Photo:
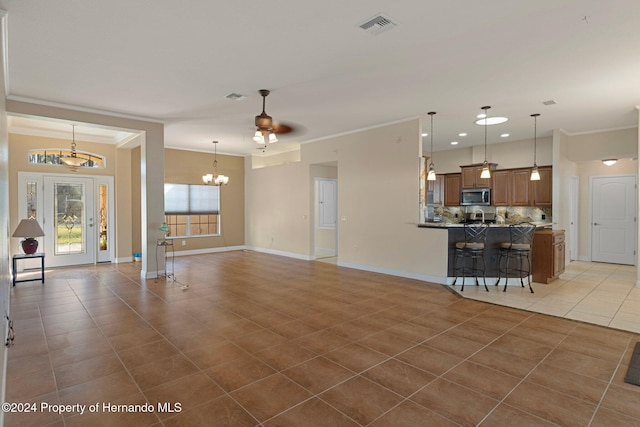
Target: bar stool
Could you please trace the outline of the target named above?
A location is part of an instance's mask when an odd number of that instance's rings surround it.
[[[464,224],[464,233],[465,241],[455,242],[455,251],[453,268],[455,276],[452,286],[455,286],[460,271],[462,274],[462,284],[461,291],[464,291],[465,280],[467,273],[475,279],[476,286],[479,286],[478,275],[481,271],[485,289],[488,293],[489,290],[486,284],[485,272],[486,268],[484,257],[485,244],[488,228],[488,224]],[[457,264],[462,261],[461,267]],[[481,266],[477,263],[481,260]]]
[[[536,227],[533,224],[524,222],[524,223],[513,224],[509,226],[510,242],[499,242],[498,278],[495,285],[498,286],[503,272],[505,276],[505,285],[503,291],[506,291],[508,282],[509,272],[511,272],[520,278],[521,285],[524,289],[523,275],[526,275],[531,293],[534,293],[531,284],[531,254],[534,235]],[[509,268],[509,264],[510,260],[515,260],[518,267]],[[503,269],[502,265],[503,257],[506,261]],[[523,265],[523,260],[526,260],[526,269]]]

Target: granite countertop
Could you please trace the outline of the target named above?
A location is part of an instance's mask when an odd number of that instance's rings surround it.
[[[464,224],[458,223],[432,222],[426,222],[424,223],[418,223],[417,226],[421,228],[460,228],[464,227]],[[531,221],[530,223],[534,225],[538,228],[545,228],[550,227],[554,224],[552,222],[542,221]],[[487,224],[492,228],[505,228],[512,224]]]

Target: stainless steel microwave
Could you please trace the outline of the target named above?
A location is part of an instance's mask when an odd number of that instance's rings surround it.
[[[478,188],[476,189],[461,189],[461,195],[460,200],[462,206],[473,206],[471,205],[489,206],[491,203],[491,190],[488,188]]]

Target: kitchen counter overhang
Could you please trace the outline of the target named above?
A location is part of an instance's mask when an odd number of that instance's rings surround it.
[[[498,267],[499,247],[500,243],[510,241],[509,224],[488,224],[489,228],[485,244],[486,281],[488,286],[494,285],[498,275]],[[448,241],[447,250],[448,254],[447,277],[447,284],[453,283],[455,276],[453,268],[456,242],[464,241],[464,224],[438,223],[419,223],[418,228],[448,229]],[[530,222],[536,226],[537,230],[541,230],[547,228],[551,228],[553,224],[549,222]],[[519,278],[518,280],[510,278],[510,285],[520,285]],[[471,279],[468,277],[466,284],[471,284]]]

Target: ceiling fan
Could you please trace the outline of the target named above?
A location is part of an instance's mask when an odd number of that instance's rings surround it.
[[[255,121],[256,131],[253,140],[260,144],[273,143],[278,141],[277,136],[275,136],[289,133],[294,130],[292,126],[282,123],[274,122],[272,117],[267,114],[265,110],[266,98],[270,93],[270,91],[266,89],[261,89],[259,92],[263,99],[263,106],[262,113],[255,117]]]

